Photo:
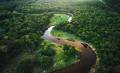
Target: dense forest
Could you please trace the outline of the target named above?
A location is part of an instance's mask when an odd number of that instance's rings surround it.
[[[63,38],[67,38],[71,40],[81,40],[86,42],[93,46],[97,55],[98,59],[98,61],[95,68],[95,72],[90,72],[93,73],[120,73],[120,45],[119,47],[120,41],[120,1],[118,0],[0,0],[0,73],[49,73],[54,70],[66,67],[80,60],[80,57],[76,56],[79,54],[72,47],[64,45],[65,46],[57,46],[52,43],[52,42],[44,40],[41,37],[46,29],[53,24],[57,26],[55,28],[52,32],[54,35]],[[67,17],[62,14],[66,14],[69,13],[73,14],[73,19],[71,23],[67,23]],[[58,16],[54,15],[58,13]]]
[[[118,12],[120,12],[120,0],[103,0],[105,3],[106,4],[114,10]]]

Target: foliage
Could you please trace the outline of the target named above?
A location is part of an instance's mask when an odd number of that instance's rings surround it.
[[[46,45],[41,45],[38,50],[35,51],[34,54],[26,56],[29,58],[26,58],[22,59],[18,65],[17,66],[16,72],[18,73],[22,73],[20,72],[25,73],[31,73],[38,72],[42,72],[48,70],[46,71],[50,71],[50,69],[52,69],[54,63],[54,59],[55,51],[53,49],[52,45],[50,44]]]
[[[51,66],[52,67],[53,62],[52,61],[50,57],[38,57],[40,58],[30,59],[26,60],[21,62],[18,66],[16,72],[18,73],[22,73],[20,72],[25,73],[31,73],[38,72],[42,72],[46,69],[48,68],[49,70]],[[33,70],[37,68],[37,71]]]
[[[31,15],[18,14],[14,14],[10,13],[12,14],[6,14],[0,15],[1,20],[0,23],[0,30],[1,28],[0,35],[1,33],[0,38],[0,58],[1,56],[0,63],[0,67],[6,66],[4,65],[8,63],[14,58],[18,56],[16,55],[20,55],[20,53],[24,51],[32,53],[35,51],[33,50],[37,50],[37,49],[40,45],[42,41],[42,39],[40,37],[45,29],[46,29],[45,27],[47,26],[49,22],[48,23],[49,19],[47,18],[51,17],[51,14],[47,14],[35,15],[37,16]]]
[[[79,54],[80,53],[75,50],[75,48],[71,46],[68,45],[64,45],[63,50],[64,50],[65,55],[72,57],[71,56],[74,56],[75,57],[77,56],[78,57],[80,54]],[[66,60],[68,60],[67,58]],[[77,55],[78,55],[78,56]]]
[[[118,12],[120,12],[120,0],[103,0],[104,2],[114,10]]]
[[[53,25],[57,25],[67,23],[68,19],[68,16],[64,14],[54,14],[54,15],[51,19],[51,23],[49,24]]]
[[[61,53],[56,53],[48,47],[50,45],[48,41],[48,43],[43,43],[43,39],[39,38],[48,27],[50,22],[50,19],[53,15],[53,13],[61,12],[61,13],[65,12],[66,13],[72,13],[74,16],[71,24],[66,23],[60,24],[56,26],[56,29],[64,32],[72,34],[89,43],[93,45],[96,49],[95,49],[100,60],[100,61],[96,69],[96,73],[116,73],[112,70],[117,66],[120,65],[120,51],[119,46],[120,38],[119,40],[120,34],[120,25],[119,27],[120,19],[120,14],[118,13],[119,9],[119,1],[117,0],[105,0],[108,5],[102,4],[100,1],[96,0],[89,2],[80,2],[80,0],[43,0],[35,1],[28,3],[27,2],[28,0],[22,1],[24,0],[18,1],[14,1],[10,0],[12,1],[7,2],[9,1],[0,2],[0,72],[2,73],[6,73],[1,71],[3,71],[7,69],[12,71],[11,67],[8,66],[10,65],[14,65],[15,60],[17,60],[17,58],[20,58],[20,62],[19,64],[15,64],[15,69],[17,65],[17,68],[19,73],[23,73],[22,70],[29,73],[32,72],[33,67],[36,69],[41,70],[37,72],[40,72],[45,70],[49,68],[47,67],[53,66],[53,68],[57,67],[59,67],[54,65],[56,64],[60,66],[61,64],[65,66],[66,62],[65,60],[68,57],[71,62],[67,62],[68,64],[72,63],[75,55],[74,54],[76,53],[71,53],[71,51],[74,52],[74,50],[68,50],[68,48],[60,51],[60,50],[56,51],[63,52]],[[28,53],[31,55],[35,55],[31,58],[27,59],[28,57],[27,55],[24,60],[19,56],[24,53]],[[115,8],[111,11],[108,6],[111,6],[111,8]],[[52,47],[55,49],[61,49],[62,48],[56,47]],[[40,63],[44,64],[46,63],[45,67],[42,67],[43,65]],[[55,34],[57,34],[62,32],[58,32]],[[72,59],[70,60],[70,59],[72,55]],[[30,70],[32,71],[28,71],[28,69]],[[47,51],[48,53],[45,52]],[[41,67],[43,68],[42,70]]]

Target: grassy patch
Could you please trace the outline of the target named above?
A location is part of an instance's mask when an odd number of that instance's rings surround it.
[[[65,32],[59,30],[53,29],[52,34],[57,37],[64,38],[62,39],[75,40],[80,40],[80,37],[78,37],[72,34]]]
[[[54,25],[63,24],[67,22],[68,20],[68,16],[65,14],[53,14],[55,15],[51,18],[50,22],[52,22],[49,24]]]

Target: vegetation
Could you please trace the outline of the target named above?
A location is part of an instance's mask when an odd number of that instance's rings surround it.
[[[38,50],[34,53],[36,54],[32,54],[25,57],[25,58],[20,61],[20,63],[18,63],[16,71],[18,72],[16,73],[31,73],[40,72],[40,73],[44,71],[47,71],[45,72],[50,71],[50,68],[51,70],[54,63],[54,58],[55,52],[52,47],[51,45],[44,47],[46,45],[41,45],[40,49],[41,47],[41,49]]]
[[[50,42],[49,41],[45,41],[40,37],[42,36],[44,32],[47,28],[46,26],[51,26],[49,25],[50,21],[50,17],[51,19],[53,15],[52,13],[36,14],[27,14],[29,15],[23,14],[10,13],[8,14],[0,14],[2,15],[0,16],[5,18],[1,18],[1,25],[0,30],[1,28],[0,42],[2,42],[0,45],[0,55],[1,59],[0,60],[1,72],[3,68],[4,69],[3,73],[7,71],[9,69],[11,73],[34,73],[35,71],[38,72],[50,72],[56,69],[59,69],[66,66],[71,64],[77,61],[78,59],[76,56],[74,59],[74,55],[72,56],[67,55],[69,56],[64,57],[65,55],[63,50],[62,52],[62,47],[56,46]],[[61,62],[62,59],[64,63],[63,66],[58,66],[61,64],[60,60]],[[15,68],[17,69],[15,71],[11,71],[14,67]],[[65,62],[66,57],[70,60]],[[13,67],[6,66],[10,64],[10,66],[12,66]],[[58,49],[58,50],[54,50],[55,48]],[[61,49],[61,53],[59,50],[59,49]],[[16,60],[19,58],[19,61]],[[14,66],[11,65],[16,65]]]
[[[103,0],[104,2],[114,10],[118,12],[120,12],[120,0]]]
[[[54,25],[64,24],[68,22],[68,16],[65,14],[54,14],[54,15],[51,19],[50,21],[52,22],[49,24]]]
[[[48,73],[56,69],[59,69],[67,66],[78,61],[79,59],[78,54],[75,50],[71,49],[72,47],[64,45],[65,46],[57,46],[50,42],[51,41],[46,41],[41,38],[41,37],[46,29],[50,26],[50,23],[56,25],[55,30],[52,31],[53,34],[62,38],[67,38],[70,40],[80,40],[80,39],[86,42],[91,44],[95,49],[99,58],[99,62],[97,65],[96,69],[96,73],[117,73],[116,67],[120,65],[120,53],[119,46],[120,38],[119,40],[120,34],[120,27],[119,25],[120,21],[119,4],[118,0],[103,0],[108,5],[106,5],[98,0],[87,0],[83,1],[79,0],[1,0],[0,3],[0,72],[3,73],[44,73],[42,72]],[[74,15],[71,23],[67,23],[66,21],[68,18],[63,15],[67,13],[71,13]],[[116,6],[118,7],[113,7]]]

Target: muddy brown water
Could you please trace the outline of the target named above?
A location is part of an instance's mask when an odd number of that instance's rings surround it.
[[[58,38],[51,35],[51,32],[54,27],[55,26],[52,26],[46,30],[43,36],[43,38],[51,41],[57,44],[62,45],[69,45],[79,49],[81,51],[77,51],[81,54],[79,55],[80,57],[80,61],[69,66],[59,70],[54,71],[51,73],[88,73],[92,67],[93,66],[96,64],[96,59],[97,61],[96,53],[92,50],[92,46],[91,48],[88,44],[80,42],[81,41],[72,41],[65,39]],[[71,19],[72,21],[72,18]]]
[[[80,55],[80,61],[69,66],[59,70],[57,70],[51,73],[88,73],[92,67],[96,64],[96,58],[97,60],[96,54],[88,44],[79,42],[80,41],[75,41],[75,42],[63,39],[62,39],[58,38],[60,39],[53,41],[61,45],[66,45],[64,44],[69,45],[80,49],[80,52],[81,50],[79,57]]]

